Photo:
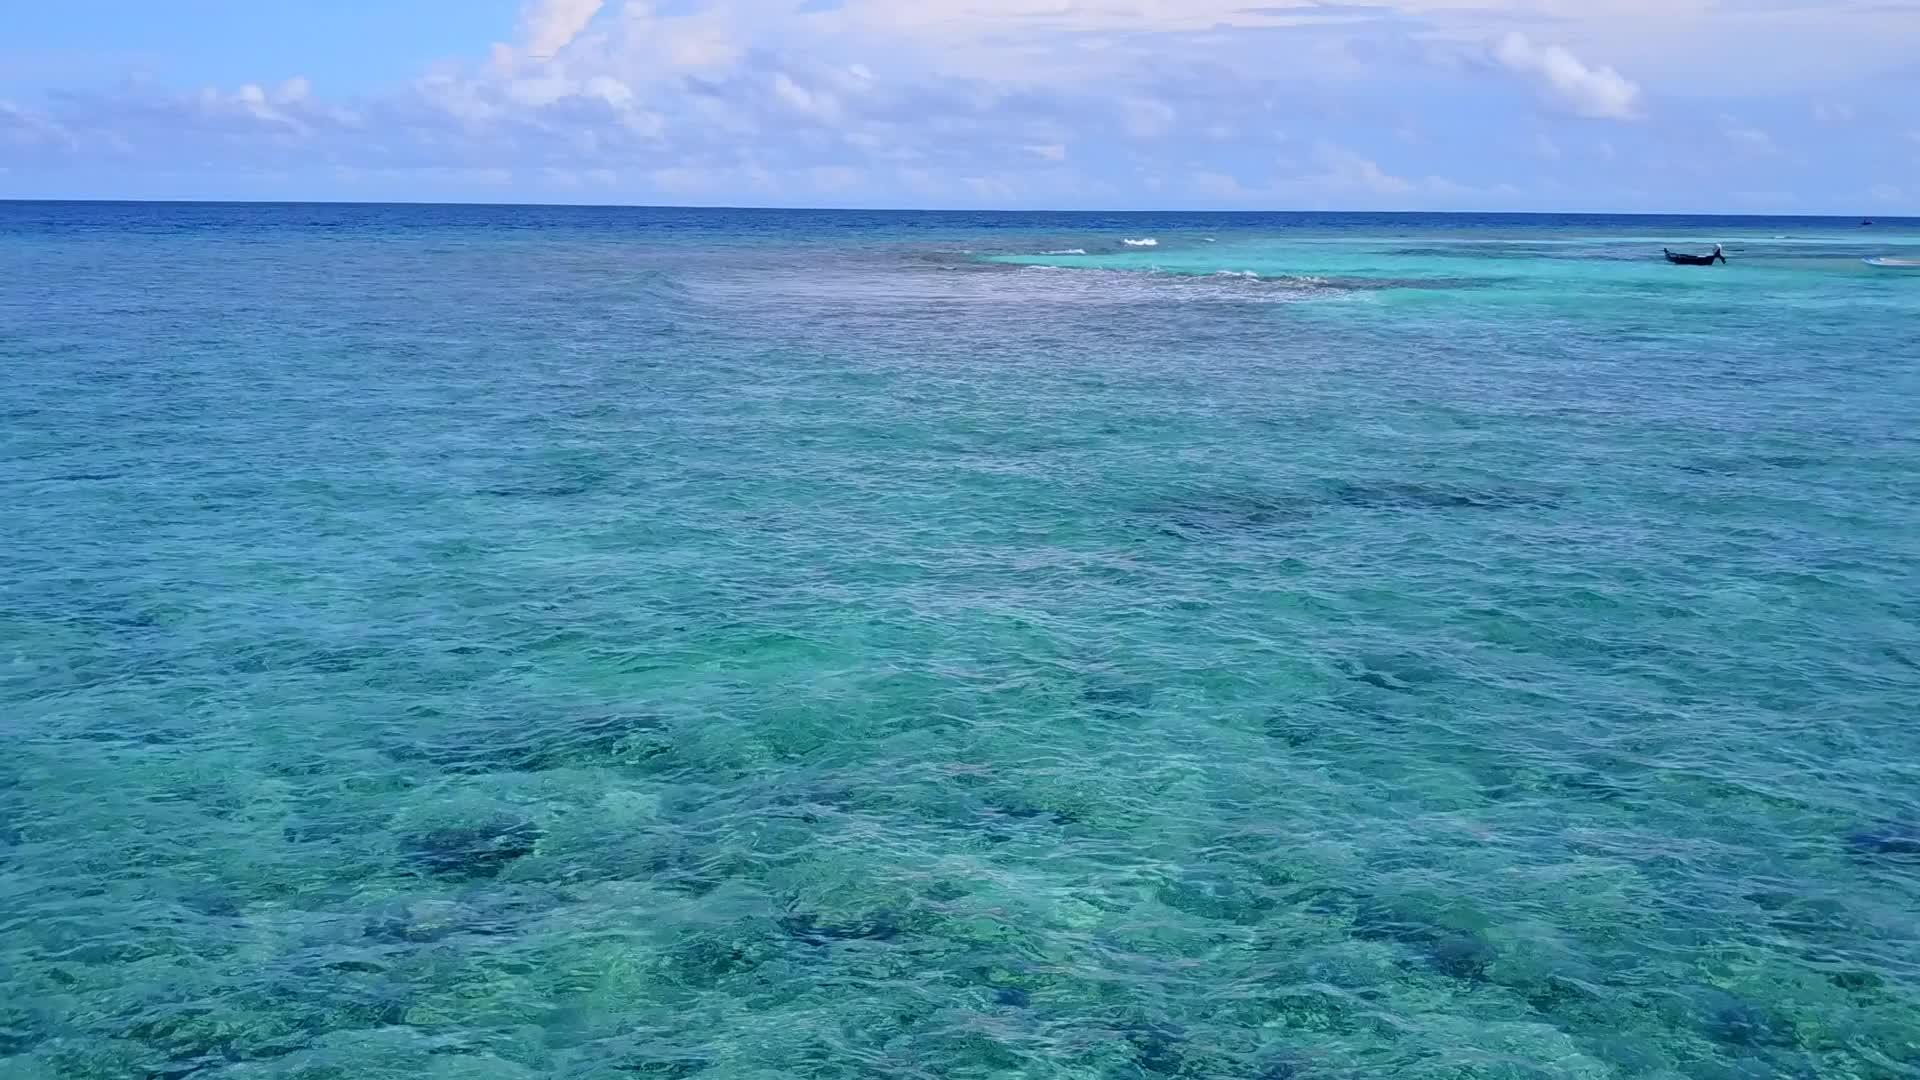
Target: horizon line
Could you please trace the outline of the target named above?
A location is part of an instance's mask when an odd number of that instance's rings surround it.
[[[0,204],[134,205],[167,206],[260,206],[437,207],[608,210],[678,210],[748,212],[955,214],[1133,214],[1437,216],[1709,218],[1879,220],[1920,222],[1920,216],[1902,214],[1882,215],[1827,212],[1780,212],[1565,210],[1416,210],[1197,208],[1135,208],[832,206],[507,201],[400,199],[375,200],[353,199],[80,198],[47,196],[0,196]]]

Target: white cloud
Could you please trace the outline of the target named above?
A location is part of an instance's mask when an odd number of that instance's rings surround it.
[[[229,97],[211,88],[202,91],[201,101],[210,110],[237,109],[258,120],[298,128],[304,126],[283,110],[282,106],[296,104],[299,98],[304,96],[304,80],[296,80],[295,89],[300,91],[297,97],[288,97],[279,93],[271,94],[256,84],[245,84]]]
[[[0,143],[10,142],[20,145],[29,145],[45,143],[71,148],[77,146],[77,141],[71,132],[57,122],[10,102],[0,100]]]
[[[156,108],[181,110],[190,113],[204,124],[238,123],[237,128],[271,132],[280,140],[303,138],[321,130],[358,128],[362,121],[354,112],[315,100],[308,79],[295,77],[270,90],[256,83],[245,84],[231,92],[215,87],[205,87],[188,98],[148,103]]]
[[[1237,177],[1219,172],[1203,170],[1194,173],[1190,178],[1193,191],[1204,199],[1226,201],[1239,201],[1247,199],[1256,194],[1243,185]]]
[[[1281,175],[1268,185],[1248,185],[1230,172],[1201,168],[1187,174],[1186,192],[1207,204],[1259,203],[1285,208],[1342,210],[1433,208],[1443,206],[1513,206],[1528,194],[1507,182],[1480,188],[1433,174],[1418,178],[1397,175],[1365,155],[1338,144],[1323,141],[1314,147],[1308,160],[1283,167]]]
[[[1410,43],[1432,55],[1485,57],[1487,44],[1513,29],[1542,42],[1544,33],[1577,57],[1605,56],[1631,60],[1634,76],[1670,91],[1676,83],[1781,95],[1833,89],[1836,73],[1893,74],[1912,62],[1898,43],[1911,40],[1914,0],[1437,0],[1386,0],[1346,4],[1299,0],[853,0],[803,5],[797,0],[703,0],[739,13],[738,26],[761,40],[857,38],[925,70],[1040,85],[1108,80],[1152,65],[1169,71],[1184,65],[1367,80],[1393,75],[1381,43]],[[1739,56],[1741,63],[1701,62],[1705,55]]]
[[[1773,156],[1780,153],[1780,149],[1770,133],[1762,129],[1748,125],[1744,125],[1730,119],[1722,121],[1722,135],[1730,142],[1749,153],[1760,156]]]
[[[584,96],[598,98],[617,110],[627,109],[633,104],[635,97],[633,90],[621,81],[606,75],[600,75],[587,80],[582,91]]]
[[[548,72],[535,76],[515,79],[507,83],[504,88],[505,95],[515,104],[535,108],[545,107],[575,95],[579,86],[571,80],[555,72]]]
[[[663,34],[660,39],[665,43],[667,63],[674,69],[692,71],[721,68],[736,62],[742,54],[742,46],[733,38],[717,27],[700,27],[696,26]]]
[[[1075,3],[1058,0],[919,0],[913,4],[894,0],[848,0],[835,14],[836,20],[897,32],[921,33],[950,40],[983,34],[1056,32],[1095,33],[1110,31],[1211,31],[1226,26],[1277,27],[1326,24],[1326,11],[1310,4],[1262,6],[1242,0],[1108,0],[1102,3]],[[1358,12],[1348,21],[1368,21],[1379,13]]]
[[[522,31],[528,53],[535,58],[552,58],[575,40],[604,6],[605,0],[533,0],[523,14]]]
[[[483,84],[463,79],[448,73],[433,73],[416,81],[414,89],[422,102],[471,128],[479,127],[499,117],[502,112],[501,106],[491,100]]]
[[[1419,19],[1424,25],[1463,29],[1484,37],[1488,24],[1512,24],[1516,18],[1541,21],[1659,22],[1719,13],[1723,6],[1715,0],[1385,0],[1379,3],[1328,3],[1318,0],[1008,0],[847,0],[830,11],[813,13],[813,21],[837,28],[858,26],[894,34],[924,35],[951,44],[964,38],[1047,33],[1110,34],[1159,32],[1215,35],[1237,29],[1284,30],[1362,29],[1397,20]],[[791,9],[791,3],[775,2],[767,7]],[[1119,47],[1112,40],[1101,47]]]
[[[776,97],[795,111],[823,121],[837,121],[842,113],[838,102],[831,94],[803,87],[785,72],[777,72],[773,77],[772,84]]]
[[[1121,103],[1124,127],[1128,134],[1140,138],[1152,138],[1167,134],[1173,127],[1177,118],[1175,110],[1164,102],[1148,98],[1132,98]]]
[[[1400,196],[1413,192],[1416,186],[1412,181],[1387,173],[1374,161],[1347,149],[1329,144],[1323,144],[1316,148],[1315,159],[1322,171],[1308,178],[1308,183],[1331,192],[1345,192],[1373,196]]]
[[[1580,115],[1600,119],[1629,119],[1635,116],[1641,89],[1610,66],[1591,67],[1562,46],[1555,45],[1539,46],[1522,33],[1510,32],[1498,44],[1494,53],[1496,59],[1510,70],[1539,79],[1551,96]]]
[[[620,121],[627,130],[640,137],[650,139],[660,138],[666,131],[666,119],[659,113],[638,109],[621,111]]]
[[[526,0],[517,32],[501,24],[493,35],[513,43],[432,68],[414,85],[367,92],[348,113],[305,81],[262,70],[256,83],[183,94],[137,80],[116,91],[61,93],[0,108],[0,159],[32,169],[66,158],[108,163],[118,138],[132,167],[230,173],[262,162],[287,169],[482,169],[508,163],[518,184],[563,185],[603,169],[620,177],[622,195],[674,190],[692,201],[849,190],[878,198],[957,203],[1052,199],[1075,183],[1115,205],[1187,198],[1382,208],[1500,205],[1502,169],[1538,200],[1555,173],[1575,200],[1688,136],[1740,157],[1753,185],[1814,188],[1813,171],[1863,157],[1870,127],[1834,101],[1868,101],[1863,79],[1753,99],[1693,92],[1673,55],[1693,49],[1710,27],[1745,27],[1751,44],[1767,20],[1739,0],[1392,0],[1345,9],[1297,0],[844,0]],[[1532,115],[1532,92],[1576,115],[1619,120],[1642,113],[1658,86],[1660,107],[1644,126],[1609,130]],[[1882,176],[1901,176],[1884,130],[1872,136]],[[1782,155],[1769,133],[1720,118],[1720,108],[1761,121],[1793,149]],[[1900,158],[1920,152],[1920,135],[1887,123]],[[1515,84],[1499,101],[1478,96],[1491,70]],[[1676,170],[1652,182],[1687,201],[1689,182]],[[1827,187],[1859,193],[1872,173],[1854,171]],[[1830,0],[1846,10],[1915,0]],[[1608,57],[1648,83],[1642,88],[1593,57]],[[1665,19],[1678,20],[1671,35],[1639,36]],[[1775,55],[1757,49],[1749,68],[1769,67]],[[1467,107],[1484,110],[1484,121],[1457,123]],[[1792,166],[1810,174],[1804,179],[1773,175]],[[1273,154],[1296,159],[1276,173]],[[1780,50],[1800,44],[1782,30]]]
[[[388,110],[424,108],[457,121],[470,137],[504,133],[516,128],[533,127],[545,138],[562,138],[588,149],[604,145],[604,136],[622,133],[643,138],[655,138],[664,132],[666,122],[637,88],[611,75],[599,74],[577,79],[557,65],[541,65],[505,75],[490,71],[473,78],[450,71],[438,72],[414,83],[412,100],[384,103]],[[406,122],[419,133],[419,117],[409,117]]]

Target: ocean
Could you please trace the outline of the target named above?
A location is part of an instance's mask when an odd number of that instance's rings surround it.
[[[0,203],[0,1074],[12,1080],[972,1078],[1338,1080],[1920,1077],[1920,271],[1920,221],[1558,216],[889,213],[497,207]],[[1659,253],[1718,244],[1726,267],[1669,267]]]

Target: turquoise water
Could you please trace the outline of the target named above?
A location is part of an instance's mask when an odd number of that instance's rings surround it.
[[[0,205],[0,1075],[10,1078],[1298,1078],[1914,1077],[1920,1075],[1920,309],[1920,223],[1705,219],[884,214],[478,208]],[[1669,268],[1657,253],[1719,242],[1729,267]]]

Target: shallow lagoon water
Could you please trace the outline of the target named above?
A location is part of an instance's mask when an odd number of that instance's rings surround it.
[[[0,205],[0,738],[0,1076],[30,1078],[556,1077],[1893,1078],[1920,1074],[1920,280],[1863,262],[1920,254],[1920,225],[1809,220],[827,213],[493,208]],[[1718,243],[1730,267],[1669,268],[1657,249]]]

